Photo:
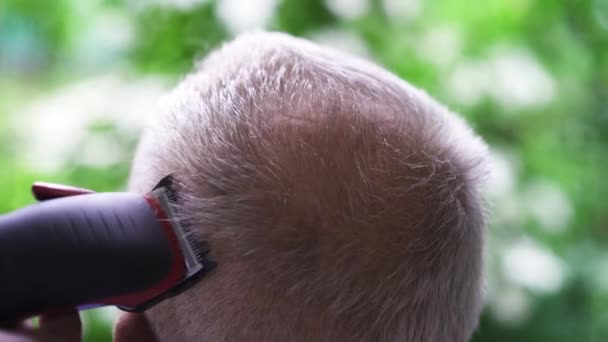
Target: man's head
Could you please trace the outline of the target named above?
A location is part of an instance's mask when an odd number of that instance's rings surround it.
[[[208,242],[218,267],[192,289],[153,308],[147,315],[161,339],[219,341],[466,341],[476,326],[481,305],[483,213],[478,184],[485,171],[486,146],[461,120],[420,91],[373,64],[283,34],[259,33],[240,37],[208,56],[164,101],[144,135],[133,168],[130,190],[147,193],[159,179],[171,172],[179,185],[179,213],[188,221],[197,237]]]

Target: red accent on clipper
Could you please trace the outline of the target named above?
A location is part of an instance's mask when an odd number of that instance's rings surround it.
[[[171,247],[172,261],[170,271],[164,279],[153,286],[142,291],[125,295],[106,298],[99,301],[100,304],[134,307],[138,306],[170,290],[186,278],[186,266],[184,260],[184,256],[181,250],[179,243],[169,222],[166,214],[156,199],[151,196],[145,196],[146,201],[153,209],[158,220],[161,222],[164,233]]]
[[[32,186],[32,192],[34,196],[38,201],[42,201],[64,197],[95,193],[92,190],[76,187],[44,182],[35,182]]]

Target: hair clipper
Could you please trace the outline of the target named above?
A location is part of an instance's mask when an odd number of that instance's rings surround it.
[[[172,208],[175,197],[171,185],[171,177],[167,176],[147,195],[128,193],[95,193],[90,190],[40,183],[34,185],[33,192],[40,203],[0,216],[0,321],[17,319],[71,307],[82,309],[114,304],[125,311],[142,311],[168,297],[181,293],[215,267],[215,263],[206,257],[206,244],[195,240],[184,223],[177,219]]]

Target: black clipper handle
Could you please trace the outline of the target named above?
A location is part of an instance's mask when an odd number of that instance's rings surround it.
[[[171,249],[160,222],[144,196],[130,193],[99,193],[53,199],[0,216],[0,322],[56,309],[96,302],[105,298],[124,295],[149,288],[160,281],[171,271],[172,259]]]

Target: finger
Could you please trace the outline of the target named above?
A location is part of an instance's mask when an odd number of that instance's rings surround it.
[[[25,334],[13,333],[12,332],[0,331],[0,341],[5,342],[34,342],[38,341],[36,340],[29,335]]]
[[[19,327],[18,327],[19,329],[28,330],[32,330],[36,328],[38,326],[35,322],[34,318],[30,318],[21,321]]]
[[[149,323],[143,314],[126,313],[122,313],[117,320],[114,326],[114,342],[128,342],[132,341],[145,342],[156,342],[158,341]]]
[[[53,341],[78,342],[81,340],[82,326],[78,311],[75,309],[69,309],[60,313],[46,314],[40,317],[39,322],[39,327],[38,334],[45,336],[45,341]]]

